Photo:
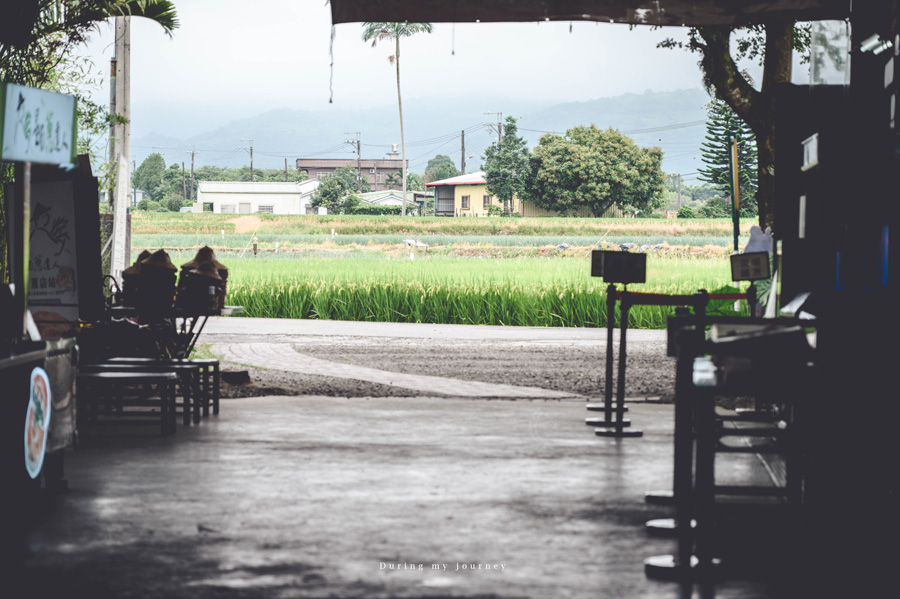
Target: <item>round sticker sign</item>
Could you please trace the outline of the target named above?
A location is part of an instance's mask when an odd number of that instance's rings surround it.
[[[37,478],[42,469],[45,453],[51,413],[51,395],[49,381],[47,374],[41,367],[35,367],[31,373],[29,401],[26,417],[24,437],[25,451],[25,463],[27,471],[32,479]]]

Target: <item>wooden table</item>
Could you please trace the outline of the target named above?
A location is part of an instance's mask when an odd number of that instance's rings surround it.
[[[188,358],[193,350],[198,339],[207,321],[210,316],[227,316],[244,312],[243,306],[226,306],[220,309],[196,310],[185,308],[173,308],[159,312],[149,313],[130,306],[115,306],[107,310],[107,316],[120,319],[129,318],[138,318],[141,324],[162,324],[171,330],[173,335],[164,345],[168,358]]]

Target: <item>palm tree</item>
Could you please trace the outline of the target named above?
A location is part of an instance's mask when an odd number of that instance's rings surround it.
[[[403,176],[399,173],[389,172],[386,177],[385,183],[391,191],[396,184],[398,179],[398,175]]]
[[[394,64],[396,68],[396,74],[401,135],[402,183],[403,200],[401,212],[402,216],[406,216],[406,201],[407,179],[405,143],[402,104],[400,85],[400,37],[407,37],[420,32],[432,33],[434,27],[429,23],[416,23],[402,22],[398,23],[384,22],[367,22],[362,24],[364,29],[362,37],[363,41],[372,41],[373,48],[381,40],[395,40],[395,53],[388,57],[390,63]]]

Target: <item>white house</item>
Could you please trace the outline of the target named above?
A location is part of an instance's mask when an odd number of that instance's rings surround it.
[[[315,179],[299,182],[231,182],[203,181],[199,182],[197,199],[191,210],[195,213],[205,212],[244,214],[318,214],[321,210],[310,207],[311,198],[319,184]]]

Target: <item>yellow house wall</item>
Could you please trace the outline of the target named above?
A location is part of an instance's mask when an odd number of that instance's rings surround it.
[[[489,195],[485,184],[473,184],[471,185],[457,185],[454,189],[454,212],[456,216],[472,216],[479,217],[488,216],[488,212],[483,205],[483,196]],[[558,214],[538,207],[530,202],[522,202],[518,198],[514,198],[512,210],[527,217],[558,216]],[[624,217],[622,211],[614,207],[608,210],[602,217]],[[589,218],[594,216],[589,208],[583,207],[574,216]],[[470,196],[469,209],[462,209],[462,196]],[[491,196],[491,205],[502,207],[498,198]]]
[[[490,195],[487,190],[485,184],[474,184],[470,185],[456,185],[454,191],[454,211],[457,216],[475,216],[480,217],[488,215],[488,211],[483,204],[483,196]],[[463,196],[469,196],[470,200],[469,205],[469,209],[462,209],[462,200]],[[516,197],[514,201],[513,211],[521,211],[521,204]],[[499,200],[495,196],[491,196],[491,205],[502,207]]]

